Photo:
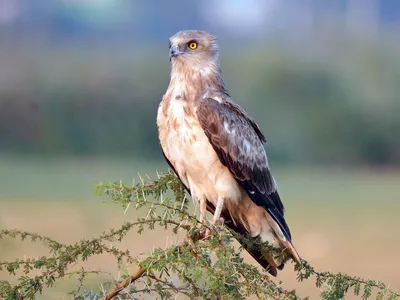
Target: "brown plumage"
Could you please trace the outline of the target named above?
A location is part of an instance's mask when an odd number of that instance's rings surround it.
[[[248,116],[243,109],[233,102],[228,93],[223,80],[218,59],[219,51],[215,36],[208,33],[199,31],[181,31],[170,38],[171,81],[158,109],[157,121],[160,144],[165,158],[200,207],[200,220],[204,222],[207,209],[214,215],[214,222],[222,216],[225,225],[242,235],[248,234],[254,238],[260,237],[262,241],[272,244],[278,251],[286,248],[296,262],[300,262],[300,258],[292,244],[290,231],[284,217],[284,208],[279,196],[276,183],[270,172],[267,157],[263,144],[267,140],[253,119]],[[277,275],[277,268],[282,269],[285,262],[278,258],[259,249],[247,249],[256,260],[273,275]]]

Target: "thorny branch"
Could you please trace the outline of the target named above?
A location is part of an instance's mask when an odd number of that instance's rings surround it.
[[[104,297],[104,300],[109,300],[115,297],[116,296],[129,285],[132,283],[133,283],[143,275],[146,271],[145,269],[141,268],[139,270],[129,277],[130,278],[126,280],[116,286],[113,291],[112,291]]]
[[[167,173],[150,182],[142,181],[129,187],[119,182],[114,183],[108,182],[99,184],[96,188],[96,195],[109,195],[114,202],[120,204],[124,209],[133,208],[142,212],[146,217],[133,222],[127,222],[118,229],[112,229],[96,238],[81,241],[71,245],[63,244],[39,234],[15,230],[0,230],[0,239],[9,238],[29,239],[34,242],[41,242],[49,251],[51,255],[8,262],[0,260],[0,271],[4,270],[15,277],[20,270],[24,273],[14,285],[6,281],[0,281],[0,298],[9,299],[33,299],[47,287],[53,286],[56,281],[69,276],[77,276],[78,282],[77,290],[71,292],[75,299],[97,298],[101,295],[107,300],[117,296],[123,299],[145,293],[156,293],[164,299],[172,299],[175,295],[180,293],[194,299],[247,299],[251,294],[261,298],[288,299],[300,299],[294,291],[286,291],[270,279],[266,272],[261,272],[256,267],[244,262],[240,255],[241,248],[237,249],[232,243],[234,239],[247,239],[238,236],[219,225],[213,229],[201,223],[189,211],[183,187],[174,174]],[[325,286],[321,294],[321,299],[342,299],[351,289],[355,295],[361,295],[362,299],[368,299],[375,288],[377,299],[398,299],[400,293],[392,291],[383,282],[363,279],[340,273],[318,272],[308,262],[304,261],[295,267],[300,282],[314,276],[317,288]],[[140,268],[135,273],[125,275],[124,280],[116,283],[109,293],[104,291],[96,292],[86,292],[84,282],[88,275],[102,275],[102,271],[88,271],[82,268],[76,272],[68,270],[78,263],[101,253],[107,253],[115,257],[119,265],[136,264]],[[116,246],[135,227],[139,234],[146,230],[153,230],[157,227],[171,230],[175,234],[180,230],[186,231],[186,241],[179,245],[172,246],[166,249],[155,249],[140,258],[131,256],[130,251],[121,249]],[[204,232],[206,228],[211,229],[211,235],[202,239],[197,239],[199,232]],[[178,277],[179,285],[169,280],[172,274]],[[40,271],[40,275],[28,275],[34,270]],[[113,241],[113,246],[107,246]]]

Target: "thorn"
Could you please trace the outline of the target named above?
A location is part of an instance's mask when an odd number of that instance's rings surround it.
[[[180,210],[183,210],[184,204],[185,204],[186,196],[184,196],[182,201]]]
[[[138,172],[138,176],[143,186],[145,184],[143,179],[139,173]]]
[[[131,202],[129,202],[124,212],[125,215],[126,213],[129,208],[131,204]]]
[[[146,197],[144,193],[144,191],[145,190],[141,189],[142,190],[142,194],[143,200],[147,201]]]

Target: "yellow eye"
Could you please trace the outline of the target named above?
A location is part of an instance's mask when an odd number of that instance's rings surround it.
[[[193,50],[197,48],[198,46],[197,42],[193,41],[191,41],[191,43],[190,41],[188,45],[189,47],[189,48]]]

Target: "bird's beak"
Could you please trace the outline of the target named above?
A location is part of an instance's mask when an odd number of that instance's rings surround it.
[[[171,62],[172,57],[175,57],[183,53],[183,52],[180,51],[178,46],[177,44],[173,44],[170,46],[169,53],[169,58]]]

